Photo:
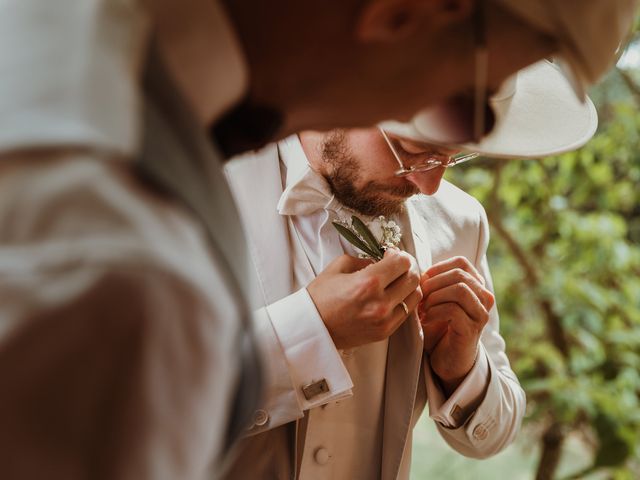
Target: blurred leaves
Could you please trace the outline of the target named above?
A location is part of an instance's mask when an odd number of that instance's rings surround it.
[[[638,100],[614,70],[593,95],[600,113],[600,128],[595,138],[579,151],[534,161],[512,161],[480,160],[449,170],[450,179],[484,203],[492,225],[492,240],[489,253],[501,317],[501,329],[507,343],[509,357],[528,395],[529,406],[526,420],[543,426],[560,422],[565,431],[581,434],[592,447],[592,466],[582,474],[606,468],[612,479],[640,478],[640,105],[633,103]],[[626,72],[633,79],[636,72]]]

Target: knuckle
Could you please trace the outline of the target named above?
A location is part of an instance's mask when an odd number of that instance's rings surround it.
[[[423,298],[423,294],[421,289],[418,287],[412,293],[415,298],[416,303],[420,302]]]
[[[460,283],[467,283],[471,280],[471,276],[468,272],[461,268],[456,268],[454,271],[454,278]]]
[[[469,286],[466,283],[462,282],[457,282],[453,287],[456,293],[456,294],[461,296],[466,295],[471,291]]]
[[[397,260],[400,266],[406,270],[407,270],[411,269],[412,265],[411,256],[405,252],[399,252],[399,256],[398,254]]]
[[[371,324],[377,327],[385,323],[386,319],[390,312],[388,304],[385,302],[373,302],[367,310],[366,315],[370,320]]]
[[[331,264],[333,266],[340,267],[344,267],[348,266],[352,258],[345,254],[342,254],[334,260]]]
[[[420,285],[420,275],[415,272],[409,272],[407,276],[407,284],[409,285],[413,288],[419,287]]]
[[[463,256],[458,256],[454,257],[454,263],[461,268],[464,268],[465,266],[469,266],[470,264],[467,258]]]
[[[379,291],[380,287],[380,281],[378,277],[370,275],[363,275],[358,283],[356,287],[358,296],[366,298],[370,297],[374,295]]]

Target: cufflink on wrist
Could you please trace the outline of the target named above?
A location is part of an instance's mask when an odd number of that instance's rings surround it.
[[[306,399],[309,400],[316,396],[324,393],[328,393],[330,390],[327,382],[324,378],[319,381],[312,383],[302,387],[302,391]]]

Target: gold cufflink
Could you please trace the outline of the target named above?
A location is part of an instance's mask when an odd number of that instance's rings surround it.
[[[318,395],[329,392],[329,387],[327,381],[323,378],[322,380],[312,383],[302,387],[303,394],[307,400],[309,400]]]

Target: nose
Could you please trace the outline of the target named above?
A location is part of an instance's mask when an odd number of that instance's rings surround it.
[[[406,179],[417,187],[423,195],[432,195],[437,192],[446,169],[443,165],[425,172],[421,172],[413,173],[407,176]]]

